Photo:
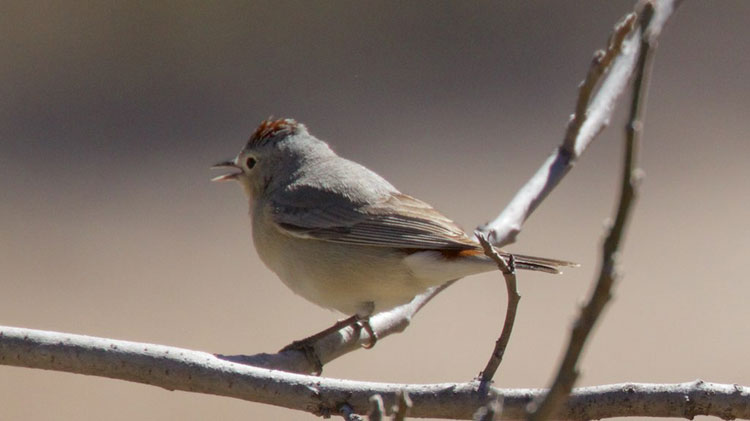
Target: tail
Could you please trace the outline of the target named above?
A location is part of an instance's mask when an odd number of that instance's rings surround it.
[[[506,259],[513,258],[516,268],[520,269],[544,272],[554,274],[558,274],[562,273],[559,268],[564,267],[579,267],[580,265],[576,263],[567,261],[523,255],[505,252],[500,252],[501,256]]]

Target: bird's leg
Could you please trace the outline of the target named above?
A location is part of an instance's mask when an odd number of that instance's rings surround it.
[[[363,348],[368,349],[372,348],[377,341],[377,336],[371,326],[369,320],[369,315],[365,316],[357,314],[353,316],[337,321],[334,325],[315,334],[300,340],[295,341],[281,349],[279,352],[291,350],[295,350],[304,352],[309,361],[318,368],[316,371],[318,375],[322,370],[322,363],[316,353],[314,346],[316,342],[329,335],[342,329],[350,326],[357,331],[363,329],[368,333],[370,340],[368,343],[363,345]]]
[[[346,327],[356,325],[359,321],[359,316],[353,314],[353,316],[337,321],[334,325],[306,338],[295,341],[281,349],[281,352],[292,349],[297,350],[310,345],[334,332]]]
[[[369,349],[373,347],[377,341],[377,336],[371,326],[369,320],[374,311],[375,306],[373,302],[365,302],[361,304],[361,309],[355,314],[345,319],[340,320],[330,327],[322,331],[301,340],[295,341],[283,348],[281,351],[292,349],[299,349],[303,346],[310,345],[334,332],[338,331],[343,328],[350,326],[356,330],[363,329],[367,332],[370,337],[370,342],[362,347]]]
[[[355,325],[360,328],[364,329],[369,334],[369,342],[362,347],[366,349],[370,349],[374,347],[378,339],[370,323],[370,316],[375,312],[375,303],[372,301],[368,301],[360,304],[360,308],[355,315],[356,317]]]
[[[303,352],[310,363],[317,368],[312,374],[319,375],[322,373],[323,364],[320,359],[313,345],[319,340],[345,327],[357,325],[358,320],[358,316],[355,315],[345,319],[337,321],[334,325],[315,334],[300,340],[296,340],[282,348],[279,352],[283,352],[292,350]]]

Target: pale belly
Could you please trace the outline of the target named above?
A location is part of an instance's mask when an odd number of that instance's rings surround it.
[[[343,244],[311,239],[304,239],[288,236],[276,230],[264,230],[254,227],[253,236],[256,249],[262,261],[295,293],[320,306],[337,310],[348,315],[359,314],[363,316],[386,310],[408,302],[415,296],[423,292],[433,284],[417,277],[404,262],[405,253],[387,248]]]

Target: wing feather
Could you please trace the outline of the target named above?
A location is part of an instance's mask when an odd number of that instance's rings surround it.
[[[459,250],[476,248],[477,244],[465,234],[459,226],[426,203],[407,195],[396,192],[386,195],[373,203],[361,203],[324,192],[318,191],[315,195],[314,206],[305,206],[307,201],[292,203],[274,203],[272,211],[273,219],[281,229],[289,235],[341,243],[411,249],[454,249]]]

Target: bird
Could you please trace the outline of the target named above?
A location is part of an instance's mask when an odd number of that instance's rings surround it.
[[[262,121],[241,150],[233,159],[220,162],[212,167],[230,171],[211,179],[215,181],[235,181],[242,187],[248,198],[254,247],[263,263],[292,291],[313,303],[349,316],[313,338],[348,325],[364,326],[371,338],[370,347],[378,340],[368,323],[371,316],[407,303],[430,288],[464,277],[497,269],[495,262],[486,256],[481,245],[454,222],[426,202],[401,192],[385,179],[370,169],[336,154],[327,143],[310,134],[306,126],[293,119],[269,119]],[[568,261],[512,254],[515,268],[557,274],[561,267],[577,265]],[[510,259],[511,253],[499,252],[506,259]]]

